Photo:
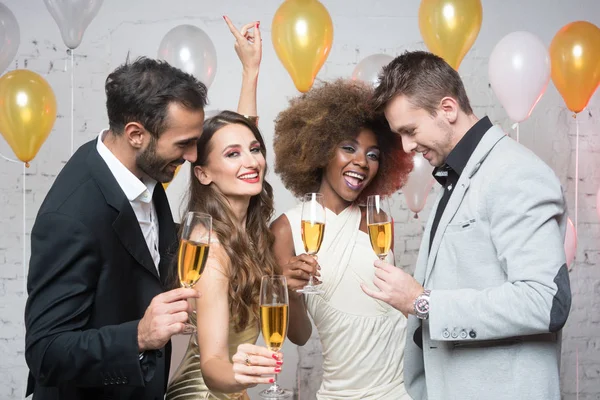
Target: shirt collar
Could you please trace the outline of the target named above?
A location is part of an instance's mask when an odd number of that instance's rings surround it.
[[[493,125],[487,115],[472,126],[449,154],[444,165],[433,170],[434,177],[447,177],[449,171],[453,171],[459,176],[461,175],[469,159],[483,137],[484,135]]]
[[[108,148],[103,142],[104,137],[108,131],[104,130],[98,135],[97,146],[97,151],[105,162],[125,195],[130,202],[137,200],[147,203],[151,202],[154,189],[157,183],[156,180],[149,178],[142,180],[135,176]]]

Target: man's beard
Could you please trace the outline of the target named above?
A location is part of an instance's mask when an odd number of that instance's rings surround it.
[[[136,163],[138,168],[146,174],[146,175],[160,183],[166,183],[171,181],[174,177],[175,171],[170,168],[170,165],[181,165],[185,160],[182,159],[169,161],[157,155],[156,148],[157,139],[153,137],[148,146],[143,152],[136,157]]]

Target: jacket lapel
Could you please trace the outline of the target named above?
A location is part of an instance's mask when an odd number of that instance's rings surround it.
[[[97,151],[95,140],[93,140],[93,149],[89,152],[88,163],[94,177],[108,204],[120,213],[113,223],[113,228],[118,238],[126,249],[136,261],[158,279],[158,273],[151,255],[134,212],[128,200],[107,165]]]
[[[119,214],[113,223],[113,228],[122,243],[130,254],[145,268],[159,280],[158,272],[153,260],[134,212],[127,198],[125,197],[121,205]]]
[[[442,215],[428,256],[424,282],[427,282],[434,267],[437,254],[441,246],[446,228],[458,210],[468,190],[471,179],[479,169],[487,156],[498,142],[507,136],[500,128],[493,126],[485,134],[469,159],[458,181]],[[431,228],[429,227],[429,235]]]

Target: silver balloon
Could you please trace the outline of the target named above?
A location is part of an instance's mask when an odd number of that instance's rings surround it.
[[[80,44],[86,29],[97,14],[104,0],[44,0],[45,5],[56,22],[59,28],[64,43],[68,48],[73,49],[77,48]]]
[[[158,54],[158,58],[163,59],[173,66],[182,70],[194,76],[208,87],[212,84],[216,73],[217,63],[217,58],[215,46],[209,36],[201,29],[195,26],[189,25],[180,25],[170,30],[164,37],[159,45]]]
[[[0,4],[0,75],[5,70],[15,57],[20,43],[20,31],[19,26],[15,17],[8,7],[1,3]]]
[[[356,80],[360,80],[372,85],[374,87],[378,85],[379,81],[379,75],[383,67],[393,60],[392,56],[385,54],[375,54],[367,57],[360,61],[355,68],[352,74],[352,79]]]

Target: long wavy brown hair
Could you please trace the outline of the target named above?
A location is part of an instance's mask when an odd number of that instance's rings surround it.
[[[194,174],[194,166],[206,166],[209,154],[212,150],[211,139],[218,130],[232,124],[242,125],[250,129],[261,146],[260,150],[266,160],[266,146],[258,128],[242,115],[231,111],[225,111],[205,121],[202,135],[197,143],[198,156],[196,162],[192,164],[187,211],[197,211],[211,214],[213,221],[213,231],[230,259],[229,280],[229,297],[230,315],[234,320],[234,328],[239,332],[248,326],[252,316],[258,318],[260,282],[263,275],[273,274],[278,268],[272,249],[274,237],[269,228],[268,224],[274,212],[272,186],[265,180],[260,194],[251,198],[248,208],[245,229],[237,221],[226,196],[222,194],[214,183],[207,185],[201,184]]]

